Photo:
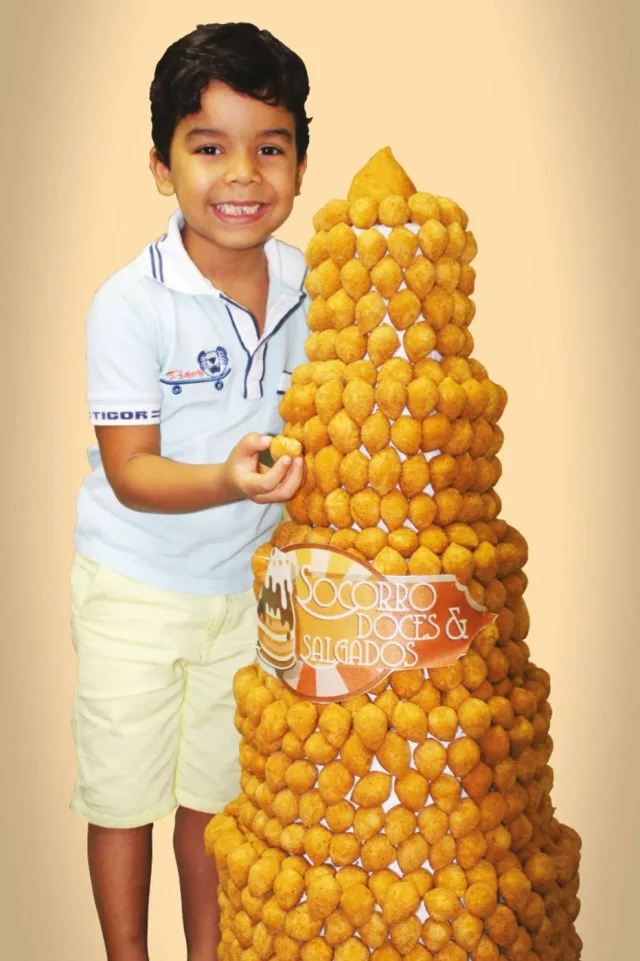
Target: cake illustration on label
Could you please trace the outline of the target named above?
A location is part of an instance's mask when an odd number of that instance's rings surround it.
[[[293,575],[291,567],[291,556],[274,548],[272,553],[258,600],[258,652],[261,659],[272,668],[282,671],[292,667],[296,663],[295,642],[295,627]]]

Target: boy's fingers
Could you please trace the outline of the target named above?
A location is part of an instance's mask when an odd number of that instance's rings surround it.
[[[273,439],[272,436],[260,434],[255,431],[244,436],[240,443],[243,445],[245,450],[250,453],[257,453],[268,449]]]
[[[256,485],[256,492],[260,494],[270,494],[280,485],[287,474],[291,464],[291,457],[284,456],[278,459],[274,466],[265,473],[259,475],[259,480]]]
[[[301,459],[296,458],[288,471],[282,479],[273,487],[268,491],[261,492],[257,497],[264,502],[284,502],[291,499],[300,487],[302,480],[303,464]],[[271,473],[273,474],[274,468]]]

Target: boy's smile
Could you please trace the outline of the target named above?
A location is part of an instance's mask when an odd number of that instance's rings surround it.
[[[155,148],[151,151],[151,166],[159,192],[166,196],[175,194],[185,219],[183,239],[185,247],[200,269],[208,263],[223,260],[230,251],[252,251],[254,255],[289,216],[306,167],[306,157],[299,161],[296,154],[295,119],[285,107],[268,105],[257,99],[239,93],[219,81],[212,81],[202,94],[200,111],[182,118],[176,126],[171,144],[169,169],[158,157]]]

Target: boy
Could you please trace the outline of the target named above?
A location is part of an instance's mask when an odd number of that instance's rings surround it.
[[[233,723],[232,677],[254,658],[257,625],[249,558],[279,522],[282,503],[291,498],[302,482],[302,460],[282,458],[265,473],[257,459],[283,425],[276,409],[294,366],[304,360],[305,326],[304,255],[271,237],[288,217],[305,173],[309,121],[304,112],[309,80],[302,60],[270,34],[246,23],[203,25],[170,46],[157,65],[150,92],[153,144],[149,163],[159,192],[178,201],[166,234],[106,281],[94,296],[87,322],[88,399],[98,444],[88,452],[93,470],[79,491],[72,584],[72,625],[79,666],[73,720],[79,771],[71,808],[88,821],[88,858],[94,895],[109,961],[147,961],[147,925],[153,822],[177,808],[174,837],[189,961],[214,961],[217,953],[217,880],[214,860],[204,855],[203,833],[208,819],[239,792],[238,736]]]

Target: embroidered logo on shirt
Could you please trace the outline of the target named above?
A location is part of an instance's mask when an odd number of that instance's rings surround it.
[[[167,371],[160,381],[171,386],[173,394],[180,394],[184,385],[199,383],[213,383],[216,390],[221,391],[224,386],[223,380],[231,373],[228,354],[225,348],[219,346],[214,349],[208,350],[201,350],[197,357],[198,369],[193,371],[177,369]]]

